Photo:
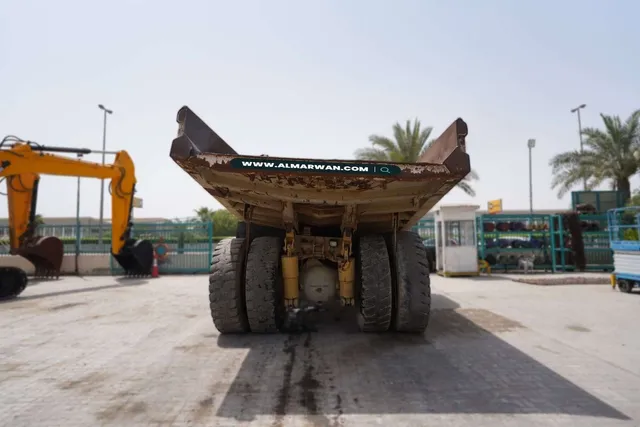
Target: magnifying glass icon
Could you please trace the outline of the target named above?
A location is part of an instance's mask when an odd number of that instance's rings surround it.
[[[380,170],[383,173],[390,173],[390,171],[388,167],[381,167]]]

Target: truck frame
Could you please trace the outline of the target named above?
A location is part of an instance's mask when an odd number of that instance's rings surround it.
[[[171,144],[170,157],[221,204],[239,219],[236,237],[223,240],[216,245],[211,263],[209,297],[212,320],[220,333],[274,333],[282,330],[288,313],[310,306],[356,306],[359,328],[365,332],[423,332],[428,325],[431,301],[429,266],[421,238],[410,230],[440,199],[469,174],[471,169],[465,141],[468,131],[466,123],[461,119],[455,120],[434,143],[427,148],[417,163],[306,159],[240,155],[185,105],[177,112],[178,134]]]

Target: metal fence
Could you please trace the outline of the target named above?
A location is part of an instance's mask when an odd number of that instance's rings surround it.
[[[517,259],[524,254],[534,256],[536,268],[554,271],[570,271],[575,269],[571,260],[570,236],[559,215],[498,215],[478,215],[478,250],[479,258],[488,260],[496,270],[517,268]],[[165,257],[159,260],[159,274],[184,273],[208,273],[215,241],[212,222],[186,221],[162,223],[135,223],[132,230],[132,238],[150,240],[155,247],[162,243],[168,250]],[[38,227],[38,235],[59,237],[63,241],[65,254],[107,254],[111,252],[111,225],[104,225],[102,244],[99,240],[100,228],[96,225],[46,225]],[[586,259],[586,269],[594,271],[613,271],[613,254],[609,246],[609,238],[606,215],[581,215],[580,219]],[[421,221],[412,229],[419,234],[427,247],[435,247],[435,235],[434,220],[426,219]],[[8,227],[2,226],[0,232],[0,255],[9,254],[8,238],[9,234]],[[115,260],[111,257],[112,274],[121,274],[122,270]]]
[[[435,235],[434,220],[430,219],[424,219],[426,220],[421,220],[413,227],[413,231],[419,234],[423,241],[423,244],[428,247],[435,247]]]
[[[160,274],[183,273],[208,273],[214,245],[213,222],[191,221],[189,222],[152,223],[134,223],[132,230],[132,238],[150,240],[156,248],[161,243],[169,250],[159,263]],[[62,240],[65,254],[111,254],[111,225],[104,225],[102,242],[100,242],[100,229],[98,225],[54,225],[46,224],[38,227],[38,235],[45,236],[55,236]],[[0,235],[6,244],[0,245],[0,255],[5,255],[9,253],[8,241],[9,231],[7,226],[0,228]],[[111,266],[112,274],[118,275],[124,272],[111,256]]]
[[[477,219],[478,249],[478,258],[487,260],[495,270],[507,270],[517,268],[517,261],[522,256],[530,256],[534,258],[535,268],[553,271],[570,271],[575,270],[573,263],[570,232],[564,225],[560,215],[527,214],[521,215],[479,215]],[[613,254],[610,248],[606,215],[580,215],[580,220],[587,270],[596,271],[613,271]],[[435,246],[434,232],[434,220],[422,220],[413,228],[423,239],[423,243],[428,247]]]

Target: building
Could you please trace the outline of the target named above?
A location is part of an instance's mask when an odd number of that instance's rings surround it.
[[[562,209],[537,209],[533,211],[534,215],[550,215],[557,214],[563,211]],[[526,215],[530,214],[530,210],[526,209],[524,210],[505,210],[500,213],[500,215]],[[423,219],[428,220],[434,220],[434,211],[438,210],[438,207],[434,207]],[[477,216],[489,214],[487,210],[479,210],[475,212]],[[570,211],[567,208],[566,211]]]

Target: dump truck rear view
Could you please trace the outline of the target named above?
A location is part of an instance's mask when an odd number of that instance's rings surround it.
[[[273,333],[281,330],[288,313],[309,306],[356,306],[359,328],[366,332],[424,332],[429,321],[431,298],[428,260],[421,238],[410,229],[450,190],[470,172],[470,163],[465,146],[468,125],[458,118],[426,151],[418,163],[386,163],[369,161],[319,160],[239,155],[185,105],[177,114],[179,131],[171,146],[170,157],[185,171],[240,220],[236,237],[223,240],[215,246],[211,264],[209,292],[210,308],[215,327],[222,333]]]

